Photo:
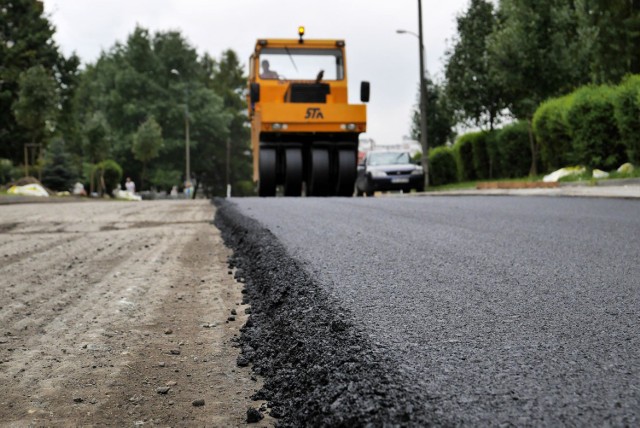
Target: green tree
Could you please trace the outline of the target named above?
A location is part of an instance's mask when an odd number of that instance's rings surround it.
[[[46,72],[56,80],[59,92],[63,99],[61,117],[66,115],[68,105],[64,101],[65,95],[71,95],[75,88],[69,77],[77,73],[77,58],[72,57],[65,61],[53,39],[54,29],[44,13],[42,1],[34,0],[12,0],[2,2],[0,9],[0,157],[11,159],[15,164],[22,159],[22,148],[24,143],[29,142],[30,137],[19,124],[13,112],[13,107],[18,101],[20,89],[19,79],[21,74],[36,66],[42,66]],[[63,87],[63,81],[67,86]]]
[[[141,189],[144,189],[144,181],[146,177],[146,169],[148,162],[158,157],[160,149],[161,149],[163,144],[162,133],[162,129],[153,117],[149,117],[145,122],[140,125],[134,137],[132,148],[132,153],[137,160],[141,161],[143,166],[141,178]]]
[[[76,97],[76,93],[81,79],[80,60],[78,56],[74,54],[68,58],[60,57],[56,66],[57,72],[58,90],[60,106],[60,110],[57,122],[56,132],[65,142],[65,150],[77,157],[75,164],[80,164],[82,149],[82,129]],[[79,166],[76,170],[80,171]]]
[[[42,176],[42,181],[44,185],[53,190],[60,191],[69,191],[73,185],[77,177],[74,171],[70,156],[65,149],[65,142],[60,138],[56,138],[49,144],[45,160]]]
[[[492,2],[484,0],[472,0],[466,12],[457,17],[457,36],[454,40],[453,48],[446,52],[445,68],[446,88],[448,98],[459,119],[474,126],[482,127],[487,125],[491,130],[504,107],[502,96],[502,86],[492,71],[488,49],[489,36],[493,33],[496,23],[496,19]]]
[[[84,128],[84,144],[83,151],[85,156],[91,163],[96,164],[109,157],[111,145],[111,132],[110,127],[105,116],[102,112],[98,111],[93,113],[87,122]]]
[[[20,75],[19,84],[20,86],[19,97],[13,107],[14,113],[17,123],[25,128],[30,138],[31,143],[36,143],[44,145],[45,139],[53,130],[55,126],[55,120],[57,113],[57,95],[55,82],[43,67],[39,65],[31,68]]]
[[[592,83],[618,83],[627,74],[632,73],[636,74],[640,73],[640,13],[640,0],[583,0],[576,2],[576,11],[581,33],[587,41],[583,45],[588,47],[589,75]]]
[[[500,18],[496,29],[489,38],[489,52],[492,71],[504,89],[504,99],[510,111],[518,118],[528,123],[531,154],[531,164],[530,173],[536,176],[539,146],[533,135],[531,122],[534,113],[540,103],[548,98],[566,93],[588,80],[587,64],[576,17],[575,3],[563,0],[500,0],[498,14]]]
[[[206,77],[206,86],[211,89],[222,98],[224,112],[228,116],[229,140],[229,178],[234,190],[234,194],[241,195],[254,194],[244,192],[244,189],[253,189],[252,178],[250,135],[246,113],[246,101],[244,95],[247,78],[237,55],[233,50],[225,50],[218,62],[207,55],[200,61]],[[224,153],[219,152],[214,161],[216,165],[213,170],[207,172],[204,181],[206,185],[205,192],[208,196],[225,194],[225,174],[227,166],[221,161],[226,160],[226,149]]]
[[[444,145],[455,138],[455,133],[453,129],[455,122],[453,111],[449,103],[449,100],[443,87],[427,78],[427,86],[428,90],[427,97],[427,124],[428,142],[430,148],[438,147]],[[414,106],[412,117],[410,133],[411,138],[419,141],[421,132],[419,103]]]

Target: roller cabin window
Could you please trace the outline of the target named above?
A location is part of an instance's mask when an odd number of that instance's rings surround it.
[[[342,51],[337,49],[264,48],[261,52],[258,62],[261,79],[299,80],[314,81],[316,80],[320,71],[323,71],[322,80],[344,80],[344,61]]]

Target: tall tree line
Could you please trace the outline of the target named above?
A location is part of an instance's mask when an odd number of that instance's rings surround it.
[[[628,74],[640,74],[640,0],[501,0],[494,2],[487,0],[470,0],[467,9],[456,18],[457,32],[445,56],[444,81],[435,87],[439,101],[429,107],[437,109],[441,104],[442,115],[449,115],[452,125],[458,124],[492,130],[503,117],[513,117],[530,122],[534,111],[540,103],[548,98],[568,93],[584,84],[618,83]]]
[[[243,67],[234,51],[226,50],[217,59],[205,54],[200,56],[179,31],[152,32],[137,26],[124,43],[116,43],[95,61],[82,67],[76,54],[65,59],[53,41],[54,28],[45,16],[41,2],[34,0],[5,0],[0,7],[2,38],[0,45],[0,158],[8,158],[16,165],[22,162],[23,146],[36,140],[46,150],[50,140],[63,140],[55,148],[57,153],[63,147],[75,175],[86,180],[93,166],[107,159],[115,160],[122,168],[125,176],[130,176],[146,188],[167,189],[193,179],[207,195],[224,194],[228,165],[230,180],[238,193],[252,192],[249,141],[243,93],[246,82]],[[185,177],[185,123],[188,118],[190,130],[191,177]],[[230,151],[227,163],[227,147]]]

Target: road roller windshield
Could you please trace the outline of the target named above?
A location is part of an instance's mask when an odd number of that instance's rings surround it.
[[[322,72],[321,80],[344,80],[344,63],[342,51],[338,49],[302,49],[283,47],[285,48],[267,48],[262,49],[259,59],[261,79],[298,80],[317,80],[320,72]]]

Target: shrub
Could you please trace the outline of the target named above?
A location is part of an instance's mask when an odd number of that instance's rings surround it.
[[[9,159],[0,158],[0,184],[5,184],[17,178],[16,171],[12,163]]]
[[[473,156],[471,139],[473,134],[464,134],[457,140],[453,147],[454,154],[456,159],[459,181],[463,181],[474,180],[476,177],[473,161]]]
[[[118,163],[113,160],[105,160],[95,165],[94,176],[98,181],[101,177],[103,178],[105,187],[104,191],[111,195],[114,189],[120,188],[120,183],[122,176],[122,169]]]
[[[636,165],[640,165],[640,75],[628,76],[617,89],[614,98],[615,116],[622,143],[625,145],[629,160]]]
[[[531,166],[531,151],[529,139],[529,131],[527,122],[521,121],[506,126],[496,132],[495,138],[497,142],[501,167],[502,177],[513,178],[527,176]]]
[[[533,129],[535,137],[540,147],[540,158],[542,170],[547,171],[553,171],[571,164],[574,160],[572,156],[572,145],[571,130],[568,121],[568,112],[573,102],[574,98],[573,94],[562,97],[551,99],[541,104],[536,111],[533,117]]]
[[[256,196],[255,186],[251,180],[242,180],[236,182],[232,190],[233,194],[236,196]]]
[[[611,87],[605,86],[596,87],[588,86],[576,91],[574,101],[569,109],[567,118],[571,129],[573,148],[576,162],[592,168],[609,169],[615,168],[626,161],[625,147],[622,143],[616,122],[613,103],[615,92]]]
[[[178,170],[171,169],[168,165],[165,166],[163,165],[154,170],[150,180],[152,186],[156,187],[157,189],[162,190],[170,191],[174,185],[180,186],[181,182],[182,172]]]
[[[445,146],[440,146],[429,151],[429,168],[430,184],[436,186],[451,183],[457,181],[458,174],[456,160],[452,149]]]

